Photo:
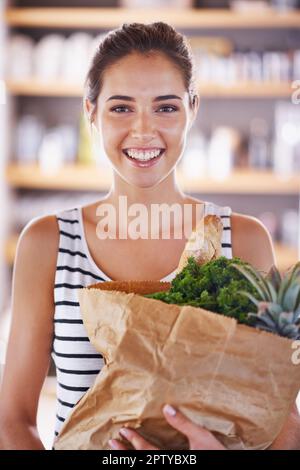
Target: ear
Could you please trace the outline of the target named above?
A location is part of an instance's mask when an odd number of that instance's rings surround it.
[[[190,120],[188,130],[190,130],[193,125],[195,120],[197,116],[198,111],[200,103],[200,100],[199,95],[194,95],[194,101],[193,108],[190,109]]]
[[[92,112],[93,108],[91,102],[86,98],[85,97],[84,104],[84,111],[86,114],[90,123],[92,123],[93,119],[92,118]]]
[[[200,103],[200,96],[198,95],[194,95],[194,111],[196,115],[198,112],[199,107]]]

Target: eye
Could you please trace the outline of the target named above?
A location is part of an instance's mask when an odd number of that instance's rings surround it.
[[[175,106],[165,105],[167,106],[163,106],[159,108],[159,110],[163,110],[163,112],[171,113],[176,111],[179,109]]]
[[[110,111],[120,114],[124,112],[128,112],[126,111],[130,109],[126,106],[117,106],[112,108],[111,107]]]

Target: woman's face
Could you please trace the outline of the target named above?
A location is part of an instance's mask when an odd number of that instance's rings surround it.
[[[133,52],[105,70],[103,81],[103,86],[97,102],[97,113],[95,117],[95,124],[101,136],[103,147],[115,171],[130,184],[143,188],[155,186],[168,176],[182,156],[188,131],[196,114],[196,108],[193,112],[189,105],[189,98],[181,73],[167,57],[159,53],[153,53],[147,56]]]

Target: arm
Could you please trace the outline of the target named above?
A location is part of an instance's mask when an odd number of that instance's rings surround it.
[[[273,243],[270,235],[265,226],[256,218],[241,214],[233,213],[231,219],[233,256],[236,256],[249,263],[257,269],[266,273],[268,272],[272,265],[276,264]]]
[[[49,367],[53,329],[53,313],[54,309],[53,292],[58,240],[58,231],[56,219],[53,215],[32,221],[22,232],[18,244],[13,276],[12,307],[12,320],[10,336],[7,350],[6,361],[0,400],[0,449],[43,449],[43,445],[38,435],[36,424],[36,417],[39,397],[42,386]]]

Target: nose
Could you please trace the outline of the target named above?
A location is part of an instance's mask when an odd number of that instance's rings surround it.
[[[145,112],[141,112],[136,114],[136,116],[132,124],[131,134],[133,138],[146,141],[152,139],[155,135],[155,128],[153,120],[153,118],[150,113]]]

